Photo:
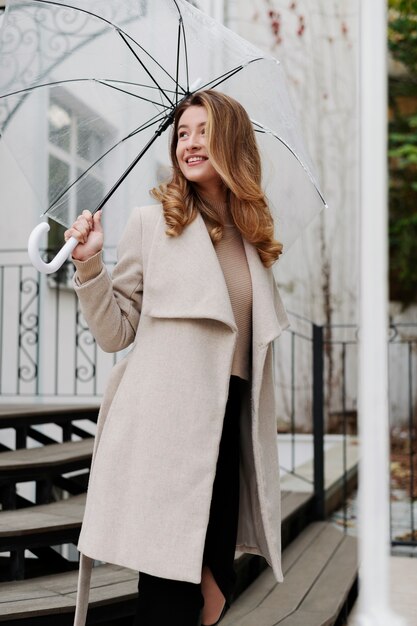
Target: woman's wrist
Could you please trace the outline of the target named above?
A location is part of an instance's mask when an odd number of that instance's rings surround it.
[[[77,252],[77,248],[75,248],[71,258],[72,258],[73,262],[77,262],[84,263],[88,261],[102,252],[102,248],[96,251],[90,251],[84,254]]]
[[[94,278],[99,275],[102,269],[103,265],[102,254],[102,250],[99,250],[97,253],[85,260],[76,259],[72,259],[74,264],[76,268],[76,276],[80,284],[84,283]]]

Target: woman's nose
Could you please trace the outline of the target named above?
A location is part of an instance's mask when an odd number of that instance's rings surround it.
[[[198,135],[193,133],[190,133],[187,140],[187,149],[192,149],[193,147],[197,147],[199,146],[198,139]]]

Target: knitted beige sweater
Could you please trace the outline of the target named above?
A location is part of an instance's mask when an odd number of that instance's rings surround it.
[[[238,331],[237,341],[232,366],[231,374],[249,380],[251,373],[252,302],[252,286],[250,273],[241,234],[233,223],[227,203],[216,202],[204,200],[219,216],[224,225],[223,237],[214,247],[224,275]],[[209,223],[205,220],[207,228]]]

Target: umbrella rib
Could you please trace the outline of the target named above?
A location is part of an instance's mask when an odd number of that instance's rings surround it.
[[[182,18],[181,15],[179,21],[178,26],[177,47],[177,52],[176,73],[176,83],[175,102],[176,107],[178,104],[178,90],[179,68],[180,49],[181,29],[181,24]]]
[[[40,88],[53,86],[63,84],[75,82],[81,82],[88,81],[94,79],[86,78],[81,78],[79,79],[68,79],[43,83],[38,85],[34,85],[13,92],[9,92],[0,96],[0,99],[7,98],[11,96],[17,95],[30,92]]]
[[[108,82],[119,83],[136,86],[137,87],[143,87],[147,89],[157,90],[159,91],[158,87],[157,87],[153,85],[148,85],[141,83],[137,83],[132,81],[128,81],[116,79],[102,79]],[[175,91],[170,89],[164,88],[164,90],[168,93],[175,94],[176,92]],[[157,103],[160,104],[162,103]]]
[[[146,122],[141,126],[140,126],[124,138],[124,140],[126,140],[136,135],[140,132],[147,129],[155,124],[159,122],[163,123],[162,122],[169,117],[170,116],[168,116],[164,114],[158,114]],[[150,120],[155,120],[153,121]]]
[[[174,3],[180,16],[179,21],[182,30],[184,42],[185,59],[186,71],[186,79],[187,83],[186,92],[184,93],[188,94],[190,93],[189,88],[189,79],[188,58],[187,45],[185,31],[182,14],[176,0],[173,0]]]
[[[183,35],[184,44],[185,60],[186,76],[187,90],[187,94],[189,91],[189,77],[188,58],[187,43],[184,24],[181,16],[181,27]]]
[[[171,80],[175,83],[176,82],[174,78],[153,56],[134,39],[127,33],[121,29],[117,28],[119,34],[123,34],[126,39],[124,39],[126,45],[128,45],[126,40],[129,39],[149,57],[169,78]],[[138,58],[131,47],[130,45],[129,48],[136,57]],[[186,93],[183,87],[179,85],[181,89],[184,94]],[[172,93],[174,93],[173,90],[165,90]]]
[[[124,137],[112,146],[93,163],[86,169],[69,185],[56,197],[44,213],[45,215],[50,212],[66,193],[83,178],[103,159],[111,152],[125,141],[152,126],[164,120],[166,116],[165,115],[158,114]]]
[[[99,83],[105,86],[121,92],[132,96],[138,99],[148,102],[157,106],[162,107],[165,109],[170,109],[171,107],[167,105],[163,105],[162,103],[154,101],[150,99],[143,96],[140,96],[131,92],[111,84],[105,79],[93,79],[94,81]]]
[[[29,93],[34,90],[46,87],[50,87],[65,84],[80,82],[88,82],[90,81],[99,83],[105,86],[112,87],[110,88],[119,89],[106,82],[113,79],[80,78],[77,79],[68,79],[43,83],[38,85],[34,85],[14,92],[10,92],[6,94],[0,95],[0,99],[6,98],[17,95],[25,93]],[[133,97],[139,98],[147,101],[147,99],[136,94],[132,92],[126,90],[118,89]],[[150,102],[159,106],[165,106],[158,102],[148,100]],[[134,85],[136,83],[128,83]],[[166,106],[165,108],[171,108]],[[116,81],[119,82],[124,82],[122,81]]]
[[[143,62],[136,53],[124,35],[123,32],[118,30],[118,33],[122,39],[131,51],[140,64],[151,79],[155,84],[160,91],[165,97],[167,99],[171,106],[174,106],[174,103],[168,96],[160,86]]]
[[[239,72],[251,63],[259,61],[264,60],[264,57],[258,57],[251,60],[241,65],[236,67],[221,75],[213,79],[202,86],[199,87],[199,89],[206,89],[211,84],[210,88],[214,88],[224,82],[229,78]]]
[[[301,159],[288,143],[273,131],[252,119],[251,120],[252,124],[258,128],[254,128],[255,133],[256,132],[269,135],[273,137],[279,141],[287,148],[300,164],[310,179],[321,199],[325,207],[328,208],[328,206],[324,198],[316,184],[310,172]]]
[[[113,28],[116,29],[119,34],[123,34],[127,39],[129,39],[136,45],[156,63],[161,70],[165,72],[168,77],[173,81],[175,80],[164,67],[148,52],[130,35],[118,26],[117,26],[110,21],[103,17],[85,9],[68,4],[51,0],[34,0],[35,2],[61,7],[63,7],[84,13],[101,21]],[[133,52],[133,50],[129,45],[129,49]],[[184,89],[181,87],[182,91],[185,93]],[[126,40],[123,41],[127,44]]]

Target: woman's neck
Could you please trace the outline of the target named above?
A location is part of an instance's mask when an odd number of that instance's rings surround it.
[[[211,204],[222,203],[226,203],[228,194],[227,189],[224,184],[220,184],[215,186],[211,186],[206,188],[200,185],[196,185],[195,188],[199,196],[206,201]]]
[[[220,200],[216,200],[212,197],[208,197],[200,193],[199,196],[201,203],[217,216],[222,223],[226,225],[232,225],[233,221],[231,216],[229,203],[226,197],[225,197]]]

